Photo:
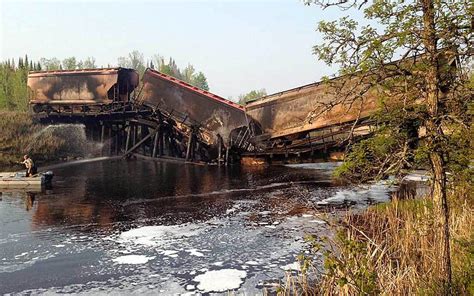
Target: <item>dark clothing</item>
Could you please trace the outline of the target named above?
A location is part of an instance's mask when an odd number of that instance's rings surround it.
[[[34,166],[26,170],[26,176],[29,177],[33,176],[33,175],[37,174],[37,168],[34,164]]]

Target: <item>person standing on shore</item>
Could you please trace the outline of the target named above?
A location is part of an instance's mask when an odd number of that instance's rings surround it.
[[[28,155],[24,155],[24,161],[20,163],[23,164],[24,164],[26,168],[26,177],[31,177],[37,173],[37,167],[36,167],[34,162]]]

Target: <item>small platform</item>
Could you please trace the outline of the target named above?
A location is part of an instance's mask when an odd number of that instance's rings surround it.
[[[52,182],[53,175],[54,174],[50,171],[42,173],[39,173],[32,177],[26,177],[26,172],[0,172],[0,189],[5,188],[12,189],[10,188],[21,189],[37,188]]]

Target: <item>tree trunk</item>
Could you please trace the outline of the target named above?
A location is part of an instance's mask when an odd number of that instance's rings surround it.
[[[437,38],[435,28],[435,24],[434,5],[433,0],[421,0],[423,12],[423,42],[426,48],[427,68],[425,79],[426,91],[426,99],[428,107],[429,117],[425,122],[427,130],[427,139],[430,151],[429,155],[432,172],[432,195],[440,227],[439,227],[442,239],[442,275],[444,283],[444,294],[448,296],[451,292],[452,280],[451,271],[450,248],[449,217],[449,210],[447,202],[446,185],[446,175],[444,159],[444,154],[440,145],[441,139],[443,135],[438,109],[439,105],[440,86],[439,59],[437,45]]]
[[[430,160],[433,178],[432,183],[432,196],[438,216],[442,241],[442,252],[443,256],[442,269],[445,285],[445,293],[446,295],[450,294],[452,282],[452,277],[450,253],[450,243],[449,220],[449,209],[447,201],[446,182],[446,173],[444,165],[444,161],[441,153],[433,150],[430,154]]]

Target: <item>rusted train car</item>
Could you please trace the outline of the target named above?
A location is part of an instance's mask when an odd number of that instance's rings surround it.
[[[134,69],[120,68],[104,68],[100,69],[69,70],[51,71],[37,71],[29,73],[27,82],[29,101],[31,108],[34,113],[67,111],[72,112],[93,112],[102,111],[117,104],[125,104],[130,100],[131,94],[138,85],[139,81],[138,73]]]
[[[373,89],[363,89],[368,86],[363,84],[357,85],[355,81],[339,78],[328,82],[317,82],[266,96],[256,101],[249,103],[246,107],[246,112],[250,118],[260,123],[263,133],[262,137],[266,139],[272,139],[298,136],[314,130],[344,124],[359,119],[365,119],[377,109],[376,95]]]
[[[404,99],[403,96],[391,94],[389,90],[379,87],[377,81],[391,81],[396,84],[396,79],[405,68],[411,72],[417,64],[423,63],[425,56],[421,54],[388,63],[381,70],[375,69],[366,73],[358,72],[353,74],[341,76],[329,80],[314,83],[266,96],[256,101],[249,103],[246,107],[247,114],[254,120],[260,123],[265,137],[271,139],[302,135],[310,131],[349,123],[354,121],[366,119],[379,109],[378,98],[389,96],[389,100],[385,100],[385,104],[396,104]],[[451,57],[447,49],[440,57],[439,63],[450,68],[449,74],[442,78],[443,88],[447,91],[457,72],[457,60]]]
[[[138,104],[142,105],[165,112],[176,120],[189,126],[197,126],[205,130],[210,137],[207,140],[209,144],[216,144],[219,137],[227,144],[229,143],[236,130],[247,127],[248,123],[243,107],[233,102],[211,93],[200,89],[178,79],[151,69],[147,69],[142,79],[143,85],[137,100]]]

